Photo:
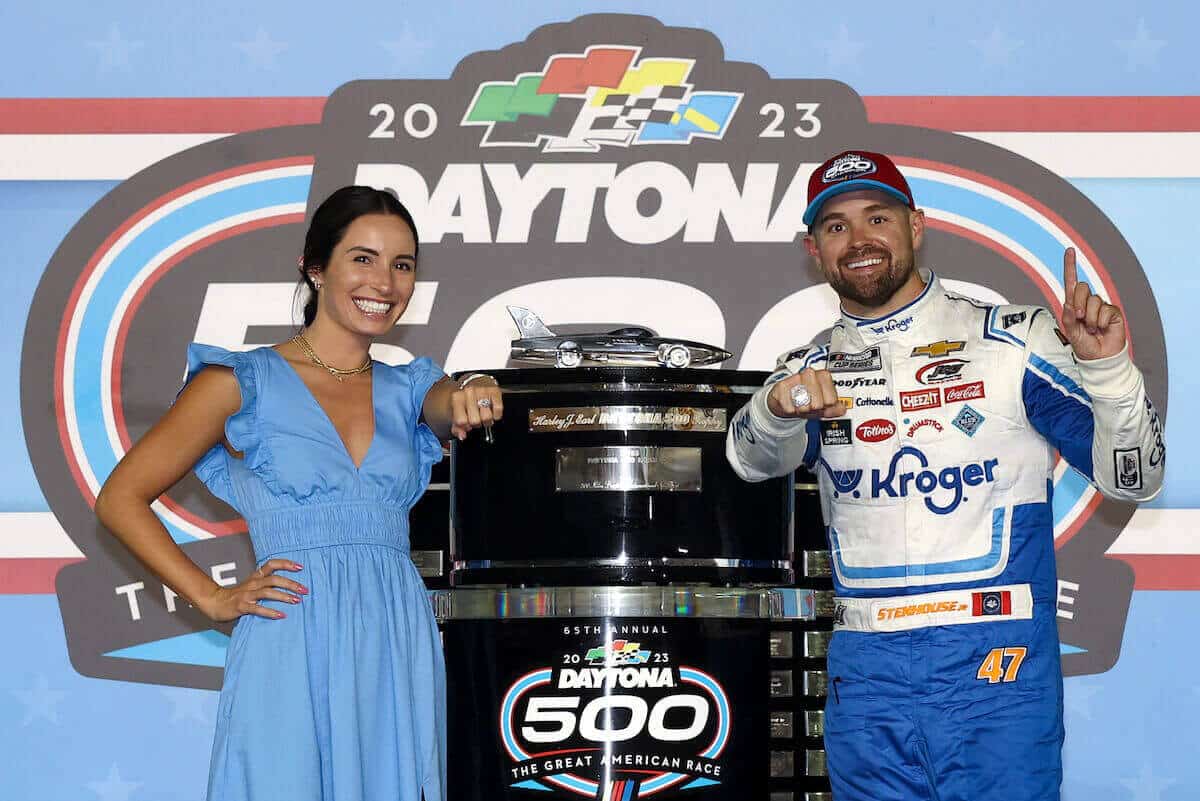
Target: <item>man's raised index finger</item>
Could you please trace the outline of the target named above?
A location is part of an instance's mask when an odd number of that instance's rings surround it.
[[[1068,247],[1064,254],[1064,267],[1063,271],[1064,297],[1069,304],[1076,284],[1078,283],[1076,265],[1076,253],[1074,247]]]

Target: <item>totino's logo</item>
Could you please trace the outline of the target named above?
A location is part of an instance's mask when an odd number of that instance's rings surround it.
[[[855,431],[856,438],[864,442],[873,443],[883,441],[893,436],[896,432],[896,426],[892,421],[881,419],[873,419],[860,424]]]
[[[75,224],[44,269],[28,316],[21,357],[22,428],[41,490],[56,518],[86,559],[58,572],[57,593],[72,665],[87,676],[197,687],[220,687],[226,638],[146,572],[115,551],[91,510],[95,494],[121,457],[170,404],[179,386],[189,340],[236,349],[283,341],[295,332],[296,261],[308,214],[337,187],[359,182],[394,191],[414,213],[422,243],[416,293],[400,324],[372,349],[377,359],[397,363],[428,354],[449,371],[510,367],[510,304],[553,311],[550,326],[643,325],[681,338],[711,342],[738,354],[741,370],[770,370],[775,356],[817,336],[836,316],[836,308],[813,305],[828,286],[793,269],[811,169],[849,142],[887,151],[904,171],[929,219],[921,260],[954,267],[949,279],[993,287],[1008,303],[1052,305],[1061,294],[1062,242],[1077,245],[1081,277],[1127,312],[1152,397],[1167,399],[1165,346],[1155,300],[1137,258],[1110,220],[1071,184],[1017,154],[952,133],[870,121],[862,97],[844,83],[812,78],[773,78],[757,64],[726,60],[722,44],[710,31],[666,26],[648,17],[602,14],[542,27],[500,49],[468,54],[442,79],[353,81],[332,92],[319,123],[273,128],[225,137],[168,157],[116,186]],[[1086,612],[1061,622],[1063,639],[1080,650],[1063,657],[1067,673],[1107,670],[1119,653],[1126,606],[1132,590],[1132,569],[1103,555],[1133,510],[1097,500],[1093,487],[1057,469],[1054,480],[1059,576],[1112,600],[1077,601]],[[165,494],[154,511],[192,559],[225,584],[248,575],[255,565],[241,518],[189,476]],[[728,268],[744,261],[744,243],[755,245],[755,280],[765,286],[795,288],[770,301],[747,296]],[[839,384],[842,396],[884,395],[883,378]],[[883,334],[912,324],[908,317],[869,324]],[[1164,458],[1158,447],[1142,457],[1152,467]]]
[[[658,144],[686,144],[697,138],[721,139],[731,123],[743,94],[735,92],[696,91],[688,79],[696,61],[685,58],[639,58],[641,47],[594,46],[581,53],[552,55],[540,72],[522,74],[509,81],[487,81],[480,84],[460,124],[484,127],[481,147],[542,145],[543,153],[598,152],[601,147]]]

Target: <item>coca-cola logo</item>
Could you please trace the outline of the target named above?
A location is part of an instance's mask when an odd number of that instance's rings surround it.
[[[981,381],[952,387],[948,387],[943,390],[943,396],[946,404],[979,399],[985,397],[984,383]]]
[[[897,430],[894,423],[888,420],[880,419],[873,419],[861,423],[856,429],[855,434],[856,438],[864,442],[873,443],[883,441],[893,436]]]

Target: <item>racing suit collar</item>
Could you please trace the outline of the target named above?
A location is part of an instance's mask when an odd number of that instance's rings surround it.
[[[939,279],[930,270],[921,268],[919,274],[926,284],[919,296],[909,303],[885,316],[876,318],[866,318],[854,315],[842,308],[842,321],[846,330],[855,332],[862,341],[869,344],[905,333],[921,324],[921,318],[932,313],[931,300],[942,295]]]

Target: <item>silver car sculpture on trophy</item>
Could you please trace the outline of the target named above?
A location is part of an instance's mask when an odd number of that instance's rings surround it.
[[[714,364],[731,358],[731,353],[719,347],[687,340],[659,337],[655,331],[641,326],[628,326],[605,332],[559,335],[552,331],[535,313],[524,307],[509,305],[507,309],[522,336],[511,342],[511,358],[515,360],[550,363],[561,368],[574,368],[584,364],[681,368]]]

